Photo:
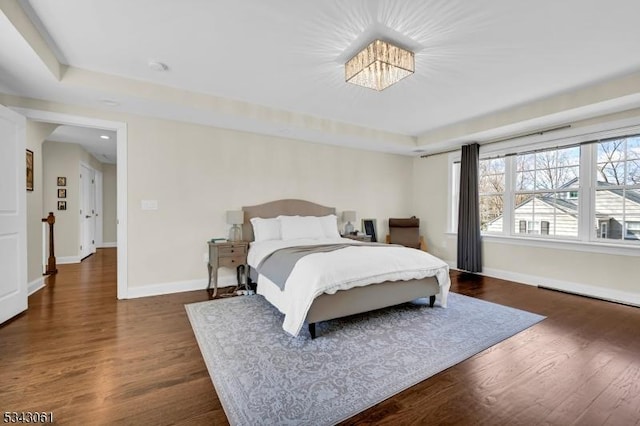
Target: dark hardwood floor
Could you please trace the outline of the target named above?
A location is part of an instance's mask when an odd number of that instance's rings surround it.
[[[56,424],[226,424],[227,420],[217,397],[182,305],[208,299],[206,290],[123,301],[116,301],[116,249],[102,249],[79,265],[60,265],[58,275],[47,279],[47,286],[30,297],[28,311],[0,327],[0,410],[5,411],[53,411]],[[640,425],[640,309],[488,278],[452,272],[452,291],[545,315],[547,320],[409,389],[348,420],[345,424],[454,424],[527,425],[540,424],[563,425]]]

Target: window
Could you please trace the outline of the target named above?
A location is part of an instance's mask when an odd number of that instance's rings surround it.
[[[599,230],[600,228],[600,238],[608,238],[608,223],[606,222],[601,222],[600,225]]]
[[[479,161],[479,194],[481,230],[484,232],[495,233],[501,233],[503,229],[504,199],[505,183],[505,158],[497,158],[495,159],[487,159]]]
[[[610,130],[605,140],[581,134],[579,138],[541,142],[536,146],[530,146],[528,151],[515,153],[505,150],[498,152],[494,151],[491,158],[481,158],[479,164],[479,191],[481,231],[483,235],[507,236],[541,240],[560,240],[578,243],[602,242],[640,246],[640,134],[617,136]],[[456,191],[459,167],[453,154],[450,159],[454,172],[454,183],[451,187],[452,205],[457,215],[458,196]],[[559,146],[549,148],[551,142]]]
[[[639,135],[598,142],[596,149],[596,180],[595,203],[595,223],[607,223],[607,231],[603,235],[602,228],[596,234],[599,239],[616,240],[639,240],[639,230],[636,225],[640,222],[640,135]]]
[[[541,221],[541,234],[545,235],[549,235],[550,223],[549,221]]]
[[[578,199],[579,174],[580,146],[560,149],[551,149],[538,152],[516,155],[516,182],[514,194],[514,210],[513,215],[516,224],[525,219],[528,223],[526,234],[542,235],[540,225],[541,221],[548,222],[544,235],[574,238],[578,236]]]
[[[626,228],[625,239],[638,240],[640,239],[640,222],[626,222]]]

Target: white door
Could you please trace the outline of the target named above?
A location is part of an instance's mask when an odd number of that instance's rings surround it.
[[[0,105],[0,324],[27,309],[27,257],[26,234],[26,197],[25,118]]]
[[[84,258],[95,252],[95,197],[94,170],[82,164],[81,163],[80,182],[80,257]]]

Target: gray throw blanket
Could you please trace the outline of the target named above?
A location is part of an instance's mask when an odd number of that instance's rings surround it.
[[[284,290],[286,282],[294,266],[299,259],[310,254],[326,252],[330,252],[352,246],[365,246],[388,247],[392,245],[380,243],[337,243],[335,244],[312,245],[283,248],[275,251],[264,258],[256,268],[258,273],[267,277],[282,290]]]

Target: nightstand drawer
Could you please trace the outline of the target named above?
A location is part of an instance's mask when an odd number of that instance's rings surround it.
[[[227,257],[220,257],[218,261],[218,266],[221,267],[236,267],[240,265],[244,265],[245,259],[245,258],[242,254],[241,256]]]
[[[219,247],[219,257],[228,257],[241,256],[246,255],[247,251],[247,245],[230,245],[232,246]]]

